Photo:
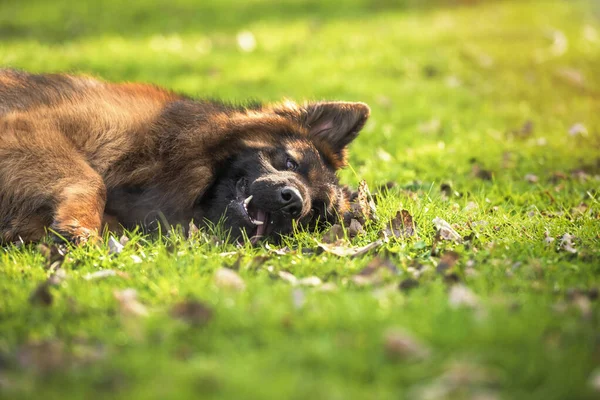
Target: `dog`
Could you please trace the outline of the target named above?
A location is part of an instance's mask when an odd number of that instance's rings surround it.
[[[369,117],[370,108],[361,102],[323,102],[234,105],[218,101],[193,99],[149,84],[104,82],[90,77],[59,74],[35,74],[8,69],[0,71],[0,241],[6,243],[21,241],[34,242],[44,238],[50,230],[76,243],[97,239],[109,220],[126,229],[141,228],[146,231],[179,225],[185,228],[193,221],[201,225],[222,223],[232,238],[250,238],[251,242],[292,234],[295,224],[311,228],[334,220],[349,209],[348,191],[339,185],[335,172],[346,165],[348,145],[355,139]]]

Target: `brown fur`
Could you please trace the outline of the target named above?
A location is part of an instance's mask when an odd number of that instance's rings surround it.
[[[272,106],[236,107],[214,102],[193,101],[183,96],[150,85],[105,83],[91,78],[62,75],[36,75],[9,70],[0,70],[0,241],[36,241],[45,234],[45,228],[50,227],[77,241],[86,240],[100,230],[107,200],[117,188],[137,187],[152,188],[152,206],[169,216],[173,222],[184,223],[194,217],[192,210],[198,198],[214,182],[216,165],[242,149],[276,146],[283,140],[281,132],[289,131],[300,132],[306,136],[313,132],[310,143],[300,141],[293,146],[300,153],[304,152],[302,146],[314,146],[334,170],[345,164],[346,138],[339,138],[338,149],[324,138],[319,137],[319,129],[327,130],[331,126],[311,127],[320,116],[290,102]],[[356,136],[368,115],[368,108],[361,103],[335,103],[361,115],[348,122],[350,134]],[[319,172],[317,166],[310,171],[311,179],[317,184]],[[136,210],[121,210],[134,215]]]

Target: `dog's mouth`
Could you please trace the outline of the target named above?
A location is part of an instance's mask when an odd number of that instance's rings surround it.
[[[242,212],[243,216],[247,218],[250,223],[257,227],[251,231],[250,242],[254,244],[263,237],[264,237],[266,232],[269,221],[269,213],[263,210],[256,208],[251,202],[254,196],[250,195],[244,199],[241,203]]]
[[[249,228],[246,231],[250,241],[253,245],[266,236],[268,226],[270,222],[270,214],[266,211],[256,206],[256,201],[252,202],[254,196],[248,194],[249,188],[248,180],[245,178],[240,178],[236,184],[236,199],[241,210],[241,214],[248,224]]]

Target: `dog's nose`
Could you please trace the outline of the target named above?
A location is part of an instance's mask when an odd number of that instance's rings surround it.
[[[303,206],[303,199],[299,191],[293,187],[287,186],[282,188],[280,192],[281,202],[283,211],[288,213],[293,217],[299,216],[302,210]]]

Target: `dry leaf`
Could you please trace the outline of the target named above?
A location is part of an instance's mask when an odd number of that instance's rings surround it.
[[[128,279],[130,277],[127,273],[110,269],[105,269],[107,270],[102,270],[91,273],[86,274],[83,278],[86,280],[93,280],[106,278],[114,276],[117,276]]]
[[[365,180],[362,180],[359,184],[358,193],[358,197],[357,201],[362,215],[365,221],[365,222],[371,220],[377,221],[378,219],[376,212],[376,207],[371,194],[368,186]]]
[[[108,241],[108,250],[109,254],[120,254],[123,250],[124,249],[124,245],[122,244],[112,236],[111,235]]]
[[[53,297],[49,289],[53,286],[58,286],[67,276],[66,272],[59,268],[52,273],[47,279],[47,280],[39,284],[32,292],[29,298],[30,303],[33,304],[46,306],[50,306],[53,301]]]
[[[538,176],[537,176],[533,174],[526,174],[524,179],[528,182],[531,183],[538,183],[539,179]]]
[[[576,254],[577,250],[573,247],[573,242],[574,236],[569,234],[570,233],[565,233],[562,237],[559,244],[559,249],[566,251],[572,254]]]
[[[472,173],[474,176],[483,180],[492,180],[493,178],[493,174],[490,170],[483,169],[479,166],[480,165],[475,163],[472,167]]]
[[[442,254],[440,261],[438,263],[436,270],[439,273],[445,273],[446,271],[454,266],[460,257],[459,253],[452,251],[447,251]]]
[[[338,241],[339,240],[344,238],[344,232],[343,227],[339,224],[333,224],[327,232],[325,232],[321,240],[325,243],[334,243]]]
[[[442,219],[437,217],[432,220],[435,226],[439,233],[440,238],[446,240],[450,240],[458,243],[462,243],[462,237],[451,227],[449,223]]]
[[[231,269],[223,267],[216,271],[215,276],[215,284],[220,287],[240,291],[244,290],[246,285],[242,278],[238,274],[238,273]]]
[[[64,261],[67,252],[67,248],[63,245],[49,245],[44,243],[40,243],[37,247],[38,251],[43,255],[46,260],[45,269],[50,269],[55,270],[59,268]]]
[[[581,123],[577,123],[570,127],[569,131],[568,132],[570,136],[586,136],[588,135],[588,131],[586,127]]]
[[[355,219],[351,219],[348,229],[348,235],[351,239],[359,235],[364,233],[364,230],[361,223],[357,220]]]
[[[213,315],[213,310],[208,306],[196,300],[187,300],[176,304],[171,308],[170,313],[171,317],[184,321],[192,325],[199,326],[204,325],[212,319]]]
[[[403,210],[397,212],[396,216],[390,221],[384,231],[384,235],[400,238],[405,238],[414,236],[416,233],[416,229],[411,215],[407,210],[403,209]]]
[[[319,247],[326,252],[342,257],[357,257],[361,256],[365,254],[371,250],[380,246],[385,242],[381,239],[361,247],[355,247],[340,245],[332,245],[324,243],[318,243]]]
[[[411,335],[401,329],[395,328],[394,329],[390,329],[384,333],[384,346],[387,355],[393,358],[400,359],[420,359],[427,358],[431,352],[428,349]]]
[[[319,286],[322,284],[322,280],[319,277],[315,276],[311,276],[307,277],[298,279],[297,284],[300,286]]]
[[[408,278],[404,280],[397,286],[399,290],[407,292],[419,286],[419,282],[415,279],[411,278]]]
[[[147,316],[148,312],[147,308],[141,303],[137,299],[137,293],[135,289],[130,288],[118,291],[117,290],[113,292],[114,297],[116,298],[119,303],[122,312],[127,315],[140,316]]]
[[[279,271],[278,274],[279,277],[283,280],[293,285],[296,285],[298,280],[294,275],[286,271]]]
[[[450,288],[449,297],[449,303],[452,308],[458,308],[462,307],[475,308],[478,306],[478,298],[469,288],[464,285],[460,284],[456,284]]]
[[[554,242],[555,240],[555,238],[551,236],[548,230],[547,229],[544,233],[544,241],[546,244],[550,244]]]

